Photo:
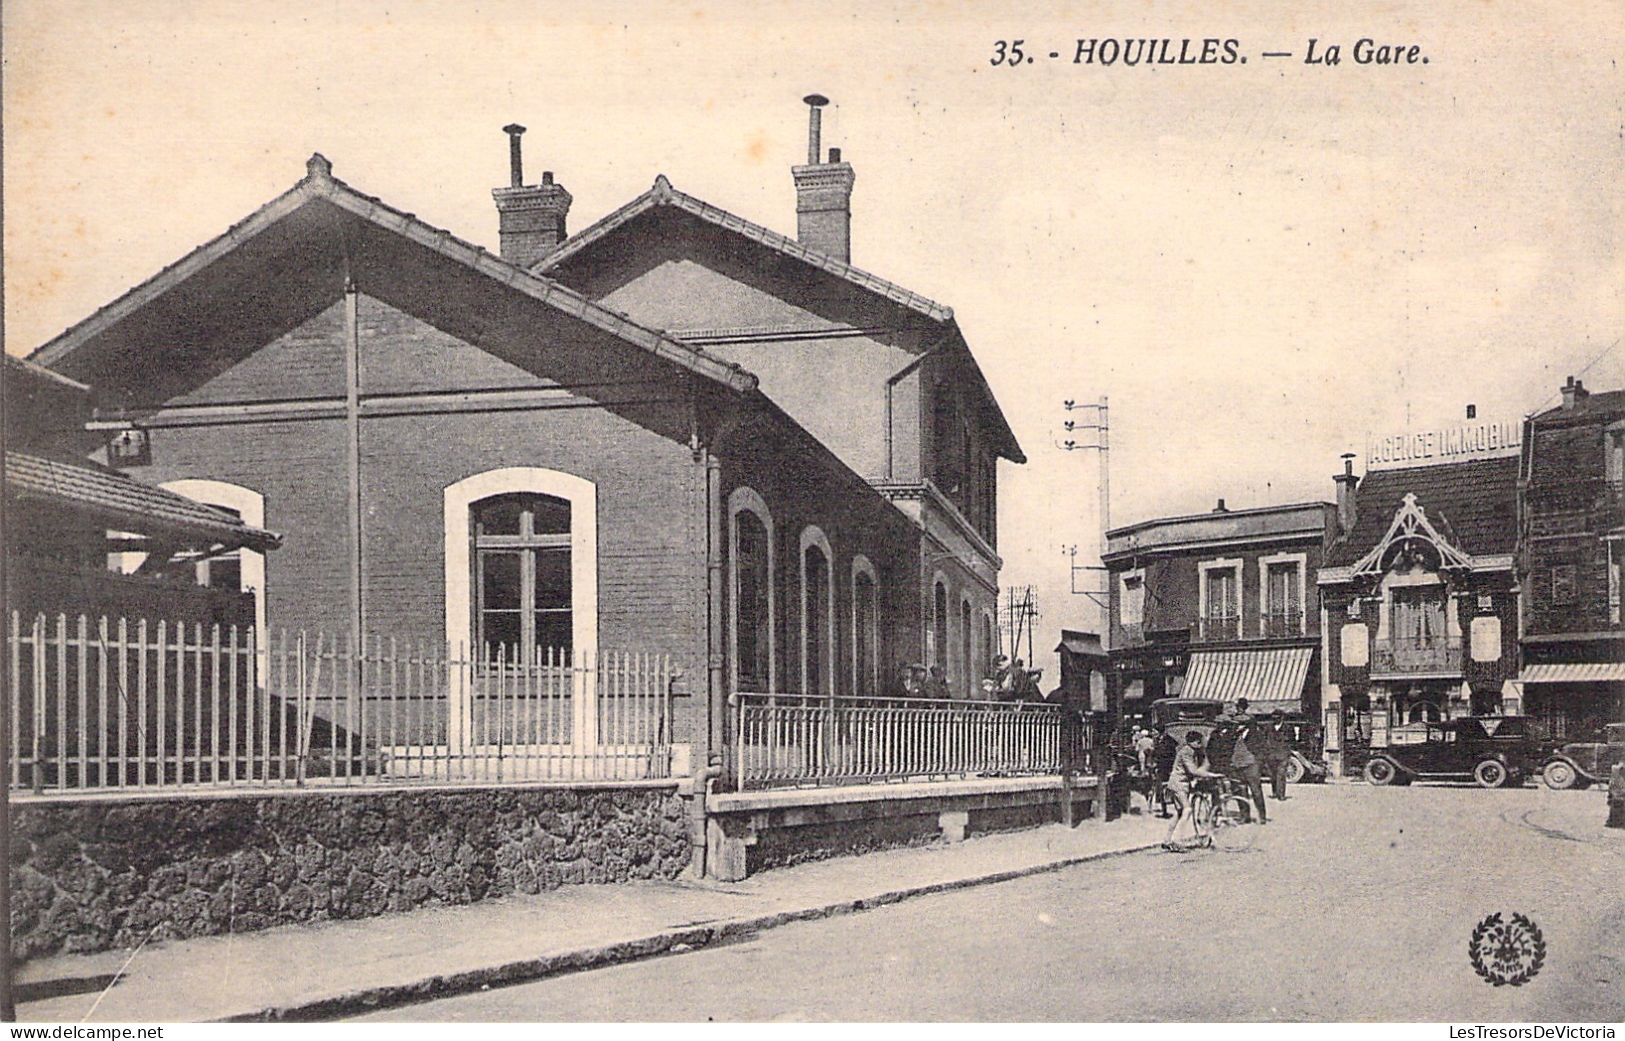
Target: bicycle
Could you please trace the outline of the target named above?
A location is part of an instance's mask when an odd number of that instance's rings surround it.
[[[1259,825],[1248,800],[1234,790],[1232,780],[1227,777],[1198,780],[1192,791],[1192,817],[1199,843],[1230,852],[1238,852],[1248,850],[1256,840]]]

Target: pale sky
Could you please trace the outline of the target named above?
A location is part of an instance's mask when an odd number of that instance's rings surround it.
[[[952,306],[1031,461],[1000,472],[1004,582],[1038,582],[1049,643],[1061,623],[1089,625],[1065,589],[1065,544],[1098,545],[1093,454],[1059,451],[1061,400],[1111,396],[1112,524],[1207,509],[1222,495],[1233,508],[1330,497],[1339,453],[1362,448],[1366,433],[1449,422],[1471,401],[1483,418],[1515,418],[1551,402],[1568,373],[1599,389],[1625,387],[1625,262],[1619,249],[1625,200],[1625,5],[1562,3],[1257,3],[897,4],[245,3],[132,0],[8,0],[4,7],[5,349],[24,354],[294,184],[309,153],[321,150],[346,182],[494,250],[498,241],[490,188],[507,182],[506,122],[525,123],[527,180],[550,168],[575,197],[570,225],[577,230],[641,192],[663,171],[678,188],[778,230],[795,231],[790,165],[805,158],[805,93],[830,95],[824,137],[854,164],[853,263]],[[1235,37],[1247,65],[1105,67],[1069,63],[1078,37]],[[1349,51],[1362,35],[1422,46],[1426,66],[1355,66]],[[1021,38],[1036,62],[991,68],[994,40]],[[1308,38],[1343,46],[1343,65],[1305,66]]]

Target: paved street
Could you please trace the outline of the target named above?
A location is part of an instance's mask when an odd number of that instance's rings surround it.
[[[1605,806],[1601,792],[1483,791],[1466,787],[1373,788],[1341,785],[1295,788],[1251,852],[1135,855],[763,933],[750,941],[382,1012],[372,1019],[414,1021],[604,1020],[915,1020],[1388,1019],[1414,1021],[1619,1020],[1625,1016],[1625,833],[1601,829]],[[1493,911],[1528,913],[1543,930],[1549,953],[1539,976],[1523,987],[1490,987],[1473,972],[1466,951],[1473,925]]]

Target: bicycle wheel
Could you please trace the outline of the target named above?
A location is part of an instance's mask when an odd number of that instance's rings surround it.
[[[1214,843],[1218,848],[1228,851],[1241,851],[1250,848],[1256,839],[1259,826],[1253,818],[1251,808],[1245,799],[1235,795],[1226,795],[1216,803],[1213,810],[1211,827]]]

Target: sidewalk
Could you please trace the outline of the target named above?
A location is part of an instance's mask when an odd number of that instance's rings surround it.
[[[1134,814],[1108,823],[1086,820],[1070,831],[1059,825],[929,846],[820,861],[762,873],[738,883],[685,882],[563,887],[552,892],[352,921],[337,921],[149,945],[131,959],[128,950],[38,959],[19,966],[18,982],[26,988],[17,1010],[20,1022],[188,1022],[233,1019],[327,1019],[382,1006],[698,947],[795,921],[853,912],[919,895],[998,881],[1155,846],[1166,823]],[[116,986],[103,988],[130,958]]]

